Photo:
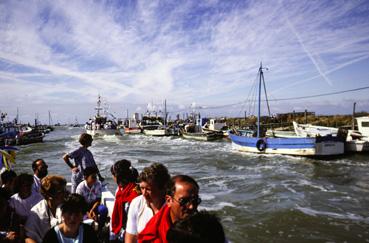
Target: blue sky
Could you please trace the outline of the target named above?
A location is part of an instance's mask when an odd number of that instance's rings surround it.
[[[147,102],[159,104],[166,98],[172,111],[185,109],[193,105],[206,107],[237,103],[247,99],[254,82],[260,61],[268,68],[265,75],[269,97],[274,99],[318,94],[369,86],[369,1],[221,1],[214,0],[202,1],[58,1],[10,1],[0,1],[0,109],[14,115],[18,106],[23,120],[31,120],[37,112],[41,119],[46,120],[48,109],[54,114],[54,120],[69,121],[77,117],[82,122],[91,115],[99,92],[110,105],[110,109],[118,116],[125,116],[125,110],[145,112]],[[369,110],[369,90],[311,99],[271,102],[272,113],[288,112],[294,110],[313,110],[321,114],[350,113],[355,100],[359,110]],[[223,115],[232,116],[242,115],[248,105],[218,109],[200,110],[207,116]]]

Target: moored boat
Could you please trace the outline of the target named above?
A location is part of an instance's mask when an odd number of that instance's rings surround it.
[[[345,150],[349,152],[369,152],[369,117],[358,117],[356,118],[355,118],[357,122],[358,130],[348,130],[346,140],[345,146]]]
[[[258,76],[258,105],[257,128],[256,133],[242,133],[236,130],[232,130],[229,134],[233,146],[236,150],[248,152],[267,154],[279,154],[303,156],[329,156],[343,154],[344,152],[343,142],[336,141],[336,139],[331,136],[327,137],[309,137],[293,136],[293,134],[288,134],[288,136],[282,137],[268,137],[263,134],[260,127],[260,119],[261,87],[265,88],[265,84],[262,65],[260,65]]]

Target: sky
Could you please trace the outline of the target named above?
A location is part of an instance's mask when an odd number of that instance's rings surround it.
[[[322,0],[310,1],[217,0],[135,1],[92,1],[30,0],[24,1],[0,0],[0,111],[8,113],[9,120],[15,117],[17,107],[22,121],[32,121],[36,116],[45,122],[50,110],[54,122],[72,122],[77,118],[79,122],[85,122],[93,113],[98,94],[116,117],[123,117],[134,112],[144,113],[148,108],[163,109],[163,100],[167,100],[168,110],[173,118],[177,112],[185,113],[195,109],[205,116],[241,116],[255,113],[254,102],[246,102],[255,98],[258,67],[263,63],[265,83],[272,113],[279,113],[308,110],[321,114],[351,114],[353,102],[357,102],[357,111],[369,111],[369,89],[307,99],[275,100],[286,98],[307,96],[353,89],[369,86],[369,0],[339,1]],[[262,112],[267,112],[263,101]]]

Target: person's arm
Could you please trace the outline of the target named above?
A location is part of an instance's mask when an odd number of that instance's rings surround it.
[[[125,241],[123,242],[128,243],[137,243],[137,235],[135,235],[125,232]]]
[[[64,162],[70,167],[73,172],[77,173],[79,171],[78,167],[73,165],[70,161],[70,157],[69,154],[65,154],[63,157]]]
[[[91,208],[89,212],[88,213],[89,218],[94,219],[96,222],[96,216],[97,216],[95,212],[94,212],[96,208],[100,205],[101,199],[98,199]]]
[[[127,222],[125,234],[125,243],[137,243],[137,220],[139,204],[139,200],[135,200],[138,198],[135,198],[131,203],[130,209],[128,211]]]
[[[25,241],[25,243],[38,243],[36,241],[30,238],[26,238]]]

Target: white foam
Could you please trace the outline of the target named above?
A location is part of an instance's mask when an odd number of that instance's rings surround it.
[[[296,209],[304,213],[305,214],[312,216],[326,216],[338,219],[346,219],[364,222],[367,223],[369,223],[369,217],[364,217],[347,212],[345,213],[337,213],[333,212],[321,211],[315,210],[311,208],[302,207],[297,205]]]
[[[199,210],[216,211],[218,211],[224,208],[225,207],[230,207],[234,208],[237,206],[232,203],[226,202],[219,202],[219,203],[212,206],[199,206]]]

